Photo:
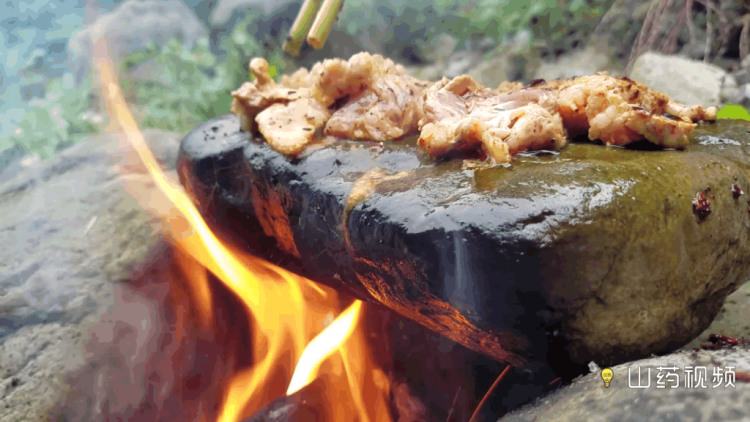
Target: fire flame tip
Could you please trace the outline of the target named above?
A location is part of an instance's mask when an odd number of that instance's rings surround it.
[[[222,243],[212,232],[182,186],[170,175],[163,172],[139,128],[122,92],[103,38],[98,38],[94,47],[94,62],[110,121],[109,131],[116,131],[136,154],[151,180],[158,188],[157,194],[140,192],[137,186],[145,186],[143,178],[123,174],[122,181],[143,207],[160,216],[177,253],[176,262],[189,284],[190,295],[197,305],[196,312],[206,328],[218,326],[208,274],[208,270],[241,299],[252,316],[252,349],[234,353],[250,353],[253,361],[252,367],[235,373],[226,387],[216,422],[238,422],[247,412],[257,410],[282,394],[273,380],[297,362],[286,391],[287,395],[295,394],[319,376],[322,363],[338,350],[346,373],[344,385],[335,384],[335,389],[346,388],[352,399],[353,407],[345,417],[336,412],[335,420],[391,420],[383,397],[389,396],[387,378],[369,356],[361,324],[364,305],[357,299],[329,325],[318,334],[323,321],[331,309],[339,309],[337,292],[256,258],[243,254]],[[362,385],[368,381],[379,394],[365,396]],[[314,300],[303,293],[315,291]],[[125,171],[125,166],[117,166],[120,171]],[[285,369],[286,359],[291,361]],[[336,391],[331,396],[340,397]]]
[[[287,396],[294,394],[306,386],[315,379],[318,373],[321,363],[342,346],[347,340],[352,333],[357,324],[362,306],[362,302],[356,299],[355,302],[348,308],[317,336],[310,342],[302,354],[296,367],[287,391]]]

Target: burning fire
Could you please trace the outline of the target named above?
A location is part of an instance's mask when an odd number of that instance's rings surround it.
[[[253,363],[249,369],[235,374],[227,383],[217,422],[237,422],[278,398],[295,394],[316,380],[315,385],[323,385],[327,419],[338,421],[391,421],[387,400],[390,394],[388,378],[375,364],[368,347],[362,317],[366,309],[365,304],[355,300],[334,319],[334,312],[342,310],[344,300],[332,289],[321,286],[255,257],[244,254],[223,243],[212,233],[194,205],[175,178],[162,171],[147,144],[123,96],[104,38],[99,37],[94,47],[96,64],[110,121],[109,130],[121,137],[123,148],[137,152],[133,167],[147,170],[139,175],[123,174],[126,187],[142,206],[160,216],[165,233],[176,247],[177,261],[185,274],[192,274],[188,287],[196,301],[205,327],[215,327],[218,322],[213,318],[212,297],[206,271],[210,271],[241,299],[252,317],[250,350],[235,350],[234,354],[251,354]],[[138,182],[157,184],[160,194],[148,195],[138,190]]]

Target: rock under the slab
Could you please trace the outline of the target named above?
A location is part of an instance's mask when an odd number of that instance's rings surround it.
[[[726,299],[750,274],[750,216],[748,212],[750,129],[746,122],[725,120],[700,126],[686,151],[655,151],[647,145],[611,149],[591,142],[569,144],[562,152],[519,155],[511,167],[489,167],[476,162],[458,160],[435,163],[408,141],[385,144],[346,142],[312,148],[294,162],[272,151],[262,140],[253,140],[239,131],[235,117],[226,115],[201,125],[183,140],[178,172],[212,226],[251,251],[310,278],[363,292],[454,340],[499,359],[515,363],[548,361],[559,372],[593,361],[606,366],[678,349],[706,329]],[[695,212],[692,201],[701,191],[710,204],[710,212]],[[357,185],[360,200],[347,207],[347,199]],[[745,192],[737,198],[733,193],[734,183]]]
[[[723,306],[718,315],[707,329],[684,347],[685,350],[700,348],[702,344],[708,341],[710,335],[720,335],[735,338],[750,338],[750,283],[745,283],[736,291],[727,297]]]
[[[62,152],[55,158],[19,168],[17,174],[4,174],[0,186],[0,315],[0,422],[48,420],[50,411],[65,388],[64,375],[84,364],[80,351],[86,331],[113,302],[113,290],[116,282],[126,279],[161,234],[148,225],[155,220],[123,188],[114,165],[122,165],[121,143],[114,135],[102,135],[87,140]],[[180,134],[146,130],[146,137],[160,159],[173,170]]]
[[[544,421],[567,422],[589,421],[594,422],[661,421],[743,421],[749,420],[750,393],[750,351],[746,345],[729,350],[707,351],[682,351],[675,354],[641,360],[613,367],[614,376],[607,389],[599,371],[590,374],[559,390],[501,418],[498,422],[523,422]],[[735,372],[733,383],[728,384],[729,378],[719,374],[714,379],[714,371],[722,374],[730,368]],[[696,372],[706,376],[700,385],[697,380]],[[639,368],[641,372],[640,384],[637,376]],[[639,385],[649,388],[630,388]]]
[[[635,60],[629,75],[634,80],[642,83],[656,90],[666,93],[675,101],[687,104],[698,104],[706,107],[719,105],[727,101],[732,101],[737,94],[737,84],[734,77],[721,68],[715,65],[674,55],[670,56],[652,52],[646,52]]]

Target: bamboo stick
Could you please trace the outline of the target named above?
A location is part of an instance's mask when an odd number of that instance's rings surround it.
[[[284,51],[294,57],[298,57],[300,53],[300,50],[305,39],[305,35],[309,31],[321,1],[322,0],[305,0],[290,31],[288,36],[283,45],[283,51]]]
[[[314,49],[321,49],[324,45],[335,21],[343,5],[343,0],[324,0],[319,12],[308,35],[307,41]]]

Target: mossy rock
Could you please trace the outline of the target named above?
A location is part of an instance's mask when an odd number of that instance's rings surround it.
[[[737,196],[740,188],[750,192],[750,124],[727,120],[699,125],[687,150],[656,150],[646,143],[618,149],[591,142],[573,142],[561,152],[518,155],[510,167],[490,167],[468,159],[435,163],[410,141],[388,143],[346,142],[310,148],[300,159],[290,160],[273,151],[266,143],[239,132],[236,118],[228,115],[203,123],[183,140],[178,164],[181,177],[211,225],[224,236],[248,250],[307,277],[380,302],[454,340],[497,359],[521,366],[548,365],[558,374],[571,375],[592,360],[607,366],[678,349],[702,332],[715,317],[727,295],[745,281],[750,271],[750,218],[747,193]],[[694,209],[693,200],[700,191],[706,197],[708,209]],[[346,204],[355,186],[361,196]]]

